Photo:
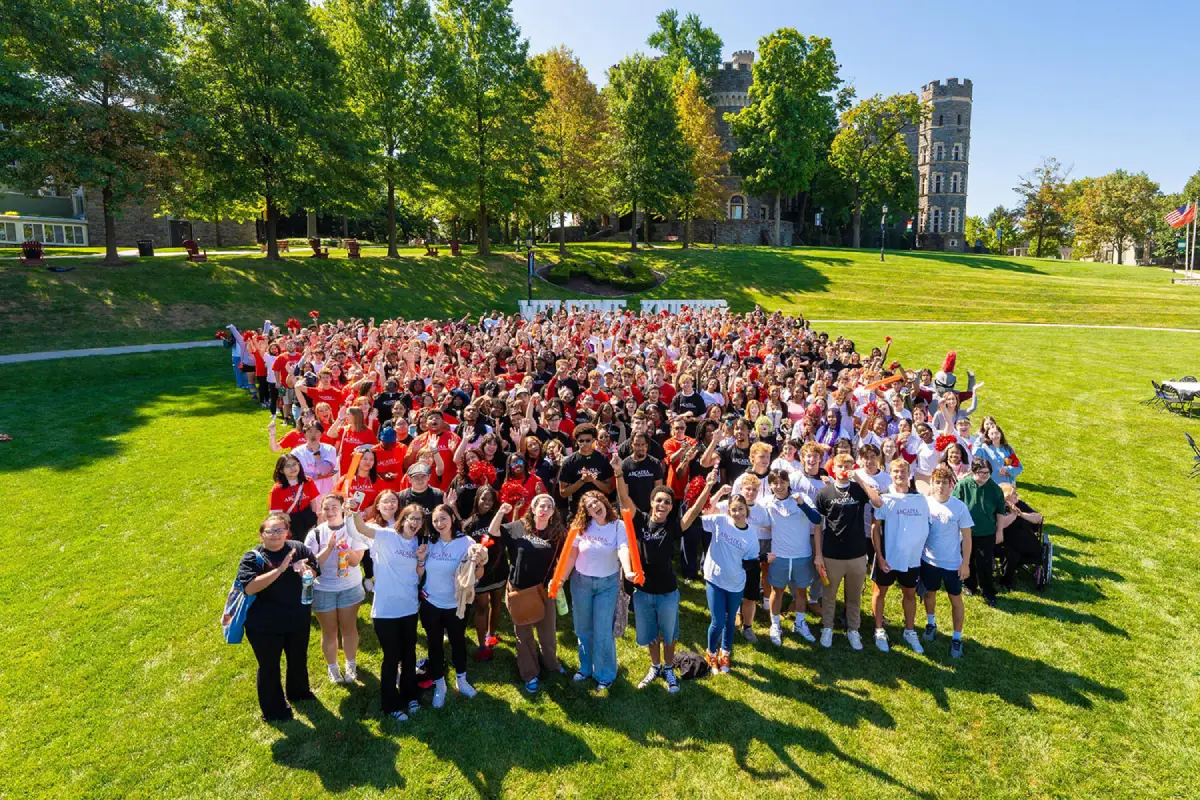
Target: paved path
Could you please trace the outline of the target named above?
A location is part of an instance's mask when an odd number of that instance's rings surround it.
[[[207,347],[217,347],[225,345],[222,341],[215,339],[209,341],[203,341],[96,348],[4,355],[0,355],[0,365],[49,360],[94,356],[105,356],[154,352]]]
[[[55,351],[5,355],[0,355],[0,365],[38,361],[93,356],[105,356],[154,352],[207,347],[223,346],[223,341],[215,340],[203,341]],[[1200,329],[1114,325],[1098,325],[1055,323],[987,322],[881,320],[811,319],[812,323],[831,324],[874,324],[907,325],[962,326],[1033,327],[1112,330],[1149,331],[1184,333],[1200,333]]]

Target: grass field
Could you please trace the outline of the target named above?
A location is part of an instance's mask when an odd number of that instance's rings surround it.
[[[222,644],[215,621],[239,555],[254,542],[273,458],[266,448],[265,418],[233,387],[226,350],[207,350],[0,367],[0,429],[16,439],[0,446],[0,470],[13,546],[0,571],[5,614],[0,642],[9,659],[0,674],[0,797],[384,796],[790,796],[824,790],[846,797],[1181,797],[1194,795],[1190,766],[1200,762],[1195,728],[1200,696],[1194,599],[1200,591],[1200,520],[1183,433],[1200,425],[1140,405],[1152,378],[1196,373],[1200,334],[956,326],[829,324],[866,347],[890,334],[899,359],[935,365],[950,346],[985,383],[979,412],[997,414],[1027,466],[1022,495],[1045,515],[1057,546],[1056,581],[1044,596],[1022,587],[992,610],[968,598],[966,659],[951,662],[944,639],[918,657],[906,651],[851,653],[840,635],[829,652],[791,638],[780,653],[768,644],[737,648],[733,675],[687,683],[679,695],[632,688],[647,664],[629,632],[619,646],[621,679],[607,700],[558,679],[532,700],[519,691],[509,635],[490,664],[470,668],[480,695],[468,703],[452,693],[445,708],[395,726],[378,718],[378,648],[363,608],[359,688],[325,684],[315,630],[309,665],[319,699],[292,722],[274,728],[257,721],[252,653]],[[1005,317],[1145,325],[1164,315],[1186,326],[1193,296],[1146,270],[1031,261],[1009,269],[896,258],[892,270],[927,270],[920,298],[894,298],[868,259],[819,264],[816,257],[850,258],[844,251],[762,252],[737,253],[708,283],[699,283],[702,254],[674,268],[666,296],[727,297],[735,307],[757,299],[816,317],[925,316],[934,319]],[[519,297],[522,278],[469,260],[451,292],[413,261],[397,266],[390,280],[367,278],[378,266],[335,263],[295,276],[256,261],[217,262],[201,274],[222,277],[212,285],[175,266],[177,287],[126,285],[121,296],[175,297],[205,288],[213,305],[276,318],[318,307],[325,313],[437,313]],[[700,649],[707,617],[700,590],[684,593],[681,638],[688,649]],[[569,617],[559,630],[560,655],[576,665]],[[270,296],[304,285],[300,306]],[[331,275],[361,274],[366,285],[338,286]],[[59,327],[89,322],[82,310]],[[1129,309],[1103,300],[1129,295]],[[971,298],[993,297],[991,310]]]
[[[327,261],[298,255],[275,263],[258,256],[214,256],[199,265],[172,258],[133,260],[126,266],[108,267],[83,259],[70,261],[76,270],[59,274],[0,261],[0,353],[210,338],[225,323],[260,324],[265,316],[278,323],[317,308],[326,320],[351,315],[457,316],[485,308],[514,309],[527,290],[523,257],[508,251],[487,262],[473,256],[428,258],[407,247],[398,261],[373,256],[351,261],[336,249]],[[717,251],[658,248],[633,257],[668,277],[662,287],[630,297],[634,308],[639,297],[723,298],[742,311],[758,303],[819,318],[999,321],[1150,325],[1195,328],[1200,317],[1200,290],[1170,284],[1170,273],[1162,269],[988,256],[892,253],[882,265],[874,252],[830,249],[723,248]],[[576,256],[615,263],[631,258],[627,249],[615,244],[572,245]],[[534,296],[548,298],[567,296],[558,288],[538,280]],[[541,258],[554,261],[557,253],[544,251]]]

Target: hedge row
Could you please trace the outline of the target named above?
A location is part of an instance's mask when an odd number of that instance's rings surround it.
[[[596,284],[608,285],[629,292],[641,291],[653,288],[658,284],[653,272],[645,264],[637,263],[628,265],[624,268],[620,265],[601,262],[560,262],[550,268],[547,273],[547,280],[558,285],[564,285],[574,278],[585,278]]]

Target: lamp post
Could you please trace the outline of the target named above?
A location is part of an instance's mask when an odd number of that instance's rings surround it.
[[[881,263],[884,261],[884,248],[886,240],[886,228],[885,230],[886,216],[888,211],[888,207],[885,203],[882,207],[881,222],[881,233],[880,256]]]
[[[532,289],[535,265],[534,246],[534,232],[532,218],[530,224],[529,236],[527,240],[527,247],[528,269],[527,282],[528,300],[532,302]]]

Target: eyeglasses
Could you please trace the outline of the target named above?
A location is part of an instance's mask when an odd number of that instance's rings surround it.
[[[289,532],[287,528],[264,528],[263,533],[270,535],[281,535],[286,534]]]

